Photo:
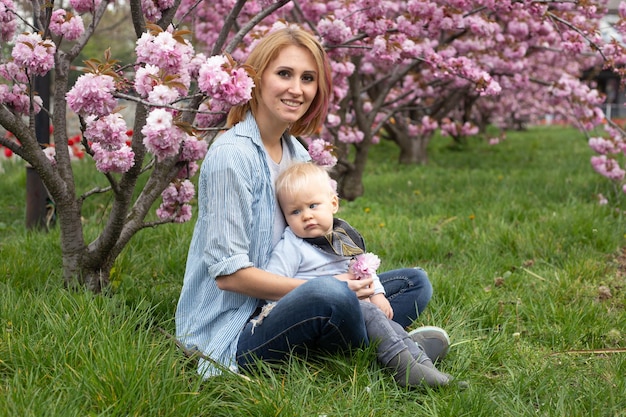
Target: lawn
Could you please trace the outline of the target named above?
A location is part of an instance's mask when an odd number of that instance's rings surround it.
[[[495,147],[476,137],[463,146],[454,145],[450,139],[438,137],[429,145],[429,163],[424,166],[397,166],[397,149],[385,142],[373,150],[364,180],[365,195],[354,201],[341,201],[340,214],[363,232],[369,250],[381,256],[383,269],[420,265],[429,273],[435,293],[427,310],[412,327],[424,324],[445,327],[454,345],[438,368],[470,383],[469,389],[404,390],[376,365],[372,349],[358,352],[350,358],[331,357],[313,362],[295,360],[281,367],[262,366],[249,380],[233,374],[202,381],[168,335],[174,333],[173,316],[181,284],[193,223],[148,229],[136,236],[120,257],[112,273],[112,289],[106,296],[63,290],[58,227],[47,233],[25,231],[25,167],[17,161],[1,161],[0,215],[0,415],[13,416],[556,416],[626,416],[626,261],[625,198],[609,182],[593,172],[589,160],[592,153],[581,133],[566,127],[544,126],[507,134],[507,139]],[[97,231],[107,206],[105,200],[89,204],[84,220],[89,236]],[[88,185],[97,179],[80,162],[76,167],[81,183]],[[599,193],[609,198],[608,205],[599,205]]]

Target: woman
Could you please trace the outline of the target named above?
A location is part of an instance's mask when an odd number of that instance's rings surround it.
[[[272,32],[262,39],[250,54],[246,63],[257,72],[251,102],[230,110],[227,123],[230,128],[212,144],[202,165],[199,181],[199,203],[198,216],[189,250],[184,281],[176,313],[177,338],[189,349],[197,349],[214,361],[200,360],[199,372],[206,377],[218,374],[225,368],[235,371],[248,366],[257,358],[274,361],[284,359],[291,353],[320,352],[335,353],[369,343],[357,299],[372,296],[371,280],[356,280],[349,274],[309,281],[275,275],[263,270],[285,227],[285,221],[277,204],[273,184],[278,173],[291,162],[309,160],[309,154],[293,136],[314,134],[326,118],[331,91],[331,72],[328,58],[321,44],[307,32],[290,26]],[[379,274],[401,325],[408,326],[426,306],[433,291],[425,273],[419,269],[406,269]],[[260,311],[261,300],[278,300],[270,316],[265,318],[262,326],[253,326],[253,321]]]

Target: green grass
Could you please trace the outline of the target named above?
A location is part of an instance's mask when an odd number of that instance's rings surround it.
[[[365,195],[353,202],[342,201],[340,214],[362,231],[370,250],[383,259],[382,269],[421,265],[428,272],[435,290],[430,306],[414,325],[429,324],[447,328],[454,345],[440,369],[471,383],[462,393],[451,387],[438,390],[409,391],[398,388],[387,374],[377,367],[371,349],[349,358],[334,357],[307,363],[295,360],[281,369],[261,366],[250,382],[234,374],[201,381],[188,361],[159,329],[174,333],[173,315],[180,290],[187,248],[194,224],[172,225],[143,231],[134,238],[118,260],[111,275],[116,291],[107,297],[63,290],[58,228],[46,234],[24,230],[25,168],[17,163],[3,163],[0,200],[0,416],[286,416],[626,416],[626,360],[625,265],[618,261],[625,244],[624,198],[590,168],[589,159],[592,154],[581,134],[569,128],[545,127],[510,133],[503,143],[494,147],[476,139],[461,149],[446,138],[436,138],[429,148],[430,163],[425,166],[397,166],[397,149],[384,142],[372,154],[364,181]],[[85,217],[89,235],[94,235],[107,201],[92,202]],[[84,189],[96,180],[85,167],[77,166]],[[600,207],[596,194],[610,196],[611,204]]]

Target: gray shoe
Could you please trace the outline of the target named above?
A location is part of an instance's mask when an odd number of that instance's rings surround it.
[[[428,357],[434,362],[436,362],[444,358],[447,354],[449,349],[450,341],[448,334],[444,329],[433,326],[424,326],[415,329],[408,333],[409,337],[415,342],[422,347]]]

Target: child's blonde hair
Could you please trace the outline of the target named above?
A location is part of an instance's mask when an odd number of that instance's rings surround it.
[[[277,178],[275,186],[276,194],[278,198],[289,196],[293,196],[305,188],[314,186],[319,187],[323,187],[328,189],[329,194],[336,195],[335,189],[333,186],[333,181],[326,169],[311,162],[296,162],[291,165],[281,172]]]

